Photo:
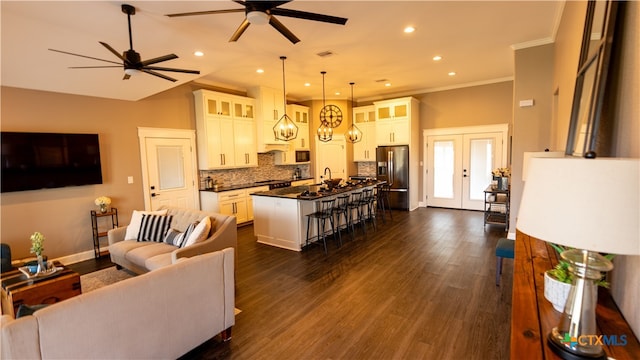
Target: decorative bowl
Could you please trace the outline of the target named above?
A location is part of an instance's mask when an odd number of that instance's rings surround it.
[[[324,180],[324,183],[330,188],[328,189],[332,189],[338,185],[342,180],[341,178],[338,178],[334,179],[328,179]]]

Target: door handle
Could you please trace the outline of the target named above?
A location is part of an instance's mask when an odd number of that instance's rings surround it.
[[[155,197],[160,195],[156,193],[151,193],[151,197]]]

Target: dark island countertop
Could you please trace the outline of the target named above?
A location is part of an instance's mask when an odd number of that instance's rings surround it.
[[[246,183],[240,184],[222,185],[215,189],[200,189],[200,191],[205,192],[220,192],[245,189],[264,186],[268,186],[272,184],[278,184],[284,182],[292,182],[304,180],[310,180],[314,178],[301,178],[293,180],[292,179],[282,180],[275,180],[259,182]]]
[[[350,192],[368,187],[375,186],[385,182],[375,181],[362,181],[349,184],[343,186],[339,186],[329,191],[324,185],[306,185],[289,187],[254,193],[253,196],[259,196],[283,198],[315,201],[325,197],[334,196],[341,193]],[[307,191],[311,194],[308,195],[303,195],[301,194]]]

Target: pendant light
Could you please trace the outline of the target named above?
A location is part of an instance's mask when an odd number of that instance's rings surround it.
[[[326,107],[325,101],[325,85],[324,78],[327,71],[322,71],[321,73],[323,77],[323,108],[321,109],[320,120],[321,124],[317,131],[319,141],[324,142],[328,142],[332,140],[333,136],[333,128],[327,125],[329,125],[325,120],[323,113]]]
[[[352,122],[351,126],[347,128],[347,132],[344,135],[347,142],[352,143],[356,143],[362,140],[362,133],[359,128],[354,124],[355,120],[352,116]],[[354,103],[353,90],[354,82],[350,82],[351,90],[351,97],[352,109]]]
[[[291,118],[287,115],[286,110],[286,101],[285,78],[285,74],[284,61],[286,58],[285,56],[281,56],[283,73],[283,92],[284,114],[278,121],[273,128],[274,135],[276,140],[289,141],[294,140],[297,136],[298,132],[298,128]]]

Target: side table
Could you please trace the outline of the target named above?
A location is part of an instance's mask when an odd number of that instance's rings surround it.
[[[117,208],[111,208],[110,210],[104,213],[101,213],[91,209],[91,214],[92,232],[94,252],[94,256],[97,260],[101,255],[103,255],[100,251],[100,238],[107,236],[108,230],[114,229],[118,227],[118,215]],[[99,223],[99,218],[103,217],[110,217],[110,227],[103,231],[101,231],[101,227]]]
[[[50,304],[58,302],[81,294],[81,288],[80,275],[68,268],[65,268],[48,277],[31,279],[17,269],[3,273],[1,277],[1,299],[2,313],[10,315],[14,317],[18,309],[21,304],[29,305]],[[55,266],[61,267],[59,263]]]

